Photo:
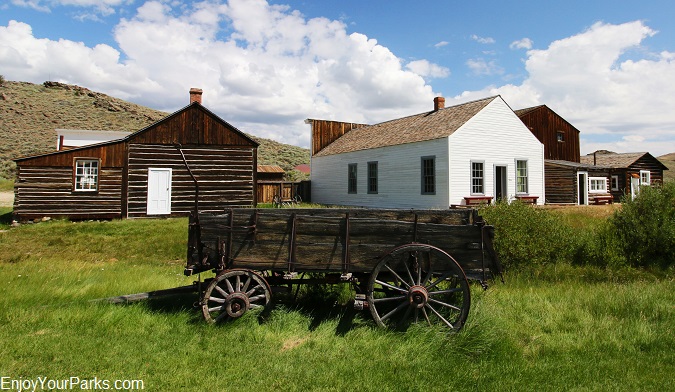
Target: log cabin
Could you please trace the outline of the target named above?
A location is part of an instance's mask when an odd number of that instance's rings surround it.
[[[668,169],[666,166],[648,152],[624,153],[616,153],[604,150],[600,150],[580,158],[582,163],[607,167],[610,171],[609,189],[614,201],[619,203],[624,196],[633,198],[638,194],[640,186],[649,186],[663,182],[663,171]]]
[[[195,207],[195,192],[199,191],[199,207],[201,211],[221,211],[229,207],[247,207],[256,205],[256,190],[257,142],[203,106],[201,102],[202,90],[192,88],[189,105],[146,127],[119,139],[28,157],[16,159],[17,177],[15,184],[14,217],[20,221],[49,217],[66,218],[74,220],[181,216],[186,215]]]

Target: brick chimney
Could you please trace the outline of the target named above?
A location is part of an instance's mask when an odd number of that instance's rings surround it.
[[[191,105],[194,101],[200,104],[202,103],[202,89],[196,88],[191,88],[189,92],[190,92],[190,103]]]
[[[434,100],[434,111],[438,111],[440,109],[444,109],[445,105],[445,98],[443,97],[435,97]]]

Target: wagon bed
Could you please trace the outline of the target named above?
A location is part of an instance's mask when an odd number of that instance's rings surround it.
[[[210,281],[200,302],[206,319],[212,322],[236,318],[252,308],[265,306],[271,301],[271,286],[317,282],[297,278],[298,273],[315,273],[325,282],[350,282],[356,290],[355,307],[370,309],[377,324],[407,328],[411,322],[441,323],[457,331],[464,324],[470,304],[469,280],[485,281],[502,270],[492,247],[493,228],[485,224],[476,211],[471,209],[445,210],[327,209],[244,209],[229,209],[221,214],[194,214],[190,216],[186,276],[214,270],[216,277]]]

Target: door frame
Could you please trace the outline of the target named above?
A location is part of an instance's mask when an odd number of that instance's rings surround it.
[[[495,202],[499,201],[500,199],[504,200],[508,200],[508,165],[504,164],[494,164],[494,198]]]
[[[147,215],[171,215],[171,204],[172,182],[172,168],[162,168],[152,167],[148,169],[148,174],[146,204],[146,211]],[[166,200],[166,209],[153,208],[151,205],[151,187],[153,183],[151,179],[154,173],[158,173],[161,172],[168,173],[168,186],[165,192]]]
[[[588,172],[583,171],[579,171],[577,174],[577,194],[578,198],[577,203],[579,205],[588,205],[589,200],[588,199]]]

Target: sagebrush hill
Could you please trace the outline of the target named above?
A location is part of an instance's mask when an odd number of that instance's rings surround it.
[[[87,89],[83,87],[55,82],[46,82],[41,85],[25,82],[0,80],[0,166],[0,177],[14,178],[14,159],[21,157],[56,151],[56,136],[55,129],[81,129],[94,130],[137,131],[165,117],[170,113],[155,110]],[[309,163],[309,150],[247,134],[260,144],[258,151],[258,164],[278,164],[293,178],[301,178],[300,172],[293,172],[293,168],[300,164]]]

